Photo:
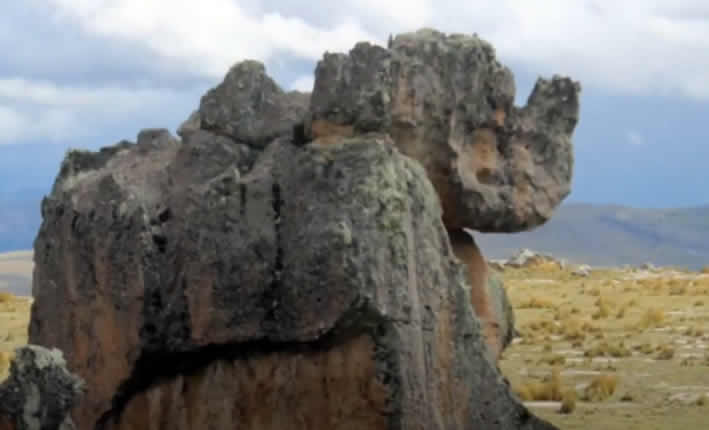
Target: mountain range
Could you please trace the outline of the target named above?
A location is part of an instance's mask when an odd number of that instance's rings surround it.
[[[697,269],[709,264],[709,206],[669,209],[648,209],[632,208],[614,205],[563,204],[546,224],[531,231],[511,234],[477,234],[478,241],[487,258],[506,258],[521,248],[527,248],[546,253],[574,262],[600,266],[636,265],[650,263],[660,266],[677,266],[693,269]]]
[[[709,264],[709,206],[672,209],[645,209],[608,205],[565,203],[558,208],[549,222],[531,231],[505,234],[475,234],[485,255],[489,258],[507,258],[521,248],[527,248],[546,253],[575,262],[601,266],[636,265],[646,263],[665,266],[678,266],[697,269]],[[38,187],[0,193],[0,252],[30,249],[41,222],[40,203],[47,190]]]

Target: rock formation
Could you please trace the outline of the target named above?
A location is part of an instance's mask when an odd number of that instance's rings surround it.
[[[373,131],[388,132],[401,152],[419,161],[425,168],[441,200],[445,225],[449,229],[467,228],[483,232],[513,232],[531,229],[547,221],[557,206],[570,193],[573,159],[571,136],[578,121],[580,85],[567,78],[538,79],[525,107],[514,107],[515,87],[512,73],[496,60],[493,46],[475,36],[445,35],[432,29],[394,37],[388,49],[361,42],[348,54],[326,54],[316,68],[316,77],[306,129],[311,138],[342,136]]]
[[[48,350],[42,347],[30,345],[18,349],[11,365],[9,378],[0,385],[0,430],[71,430],[75,428],[69,413],[76,400],[83,393],[83,383],[79,378],[68,371],[61,350]]]
[[[389,50],[360,43],[349,55],[327,54],[318,66],[310,107],[306,95],[281,91],[257,63],[249,61],[233,66],[222,83],[203,97],[199,108],[179,129],[180,140],[161,129],[143,130],[135,143],[125,141],[97,152],[69,152],[49,196],[42,203],[43,222],[35,243],[34,299],[29,342],[64,350],[69,369],[85,379],[87,393],[71,412],[78,429],[190,428],[295,429],[553,429],[527,411],[510,392],[494,360],[512,336],[514,319],[503,289],[487,272],[485,262],[471,237],[460,236],[462,227],[514,231],[541,223],[567,191],[571,159],[569,136],[578,110],[577,85],[566,79],[539,82],[526,109],[512,107],[512,74],[494,61],[492,48],[475,37],[447,36],[427,30],[395,38]]]

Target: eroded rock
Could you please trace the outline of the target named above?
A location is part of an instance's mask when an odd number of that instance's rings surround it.
[[[9,378],[0,385],[0,430],[71,430],[75,428],[69,413],[72,407],[83,392],[83,381],[68,371],[61,351],[54,349],[50,350],[36,345],[28,345],[17,350],[11,365]]]
[[[445,35],[433,30],[422,30],[396,36],[387,49],[367,43],[359,43],[347,54],[326,54],[317,66],[313,93],[306,128],[310,139],[324,139],[374,131],[389,133],[401,152],[421,162],[440,197],[445,225],[450,229],[469,228],[484,232],[513,232],[531,229],[546,222],[559,204],[570,193],[573,159],[571,138],[578,120],[580,85],[568,78],[558,77],[538,80],[524,108],[514,106],[515,87],[512,72],[496,60],[493,46],[475,36]]]
[[[154,425],[169,428],[232,428],[235,418],[244,429],[378,428],[385,429],[552,429],[550,425],[531,415],[512,395],[489,355],[472,309],[470,290],[441,220],[441,207],[421,164],[401,154],[386,134],[367,134],[325,144],[297,146],[285,138],[276,141],[254,156],[233,141],[202,131],[188,135],[179,145],[164,137],[152,145],[122,143],[120,148],[75,156],[69,156],[50,196],[43,203],[43,223],[34,247],[36,264],[30,342],[64,349],[70,369],[86,380],[87,394],[72,411],[78,429],[126,429]]]
[[[496,363],[504,349],[511,343],[515,333],[514,324],[514,313],[509,301],[501,279],[490,269],[472,235],[464,230],[448,231],[450,240],[454,253],[464,266],[471,293],[471,303],[476,315],[480,320],[484,338],[487,344],[491,359]]]
[[[182,128],[183,133],[193,129],[199,117],[200,128],[245,144],[260,148],[265,147],[278,137],[290,136],[295,125],[303,121],[309,102],[309,94],[296,91],[285,92],[266,74],[264,65],[260,62],[248,60],[239,63],[230,69],[222,83],[210,90],[202,97],[199,112],[194,114]]]
[[[428,30],[397,37],[387,49],[359,43],[349,55],[327,54],[319,65],[311,104],[306,94],[281,91],[258,62],[244,61],[231,68],[222,83],[202,97],[200,108],[178,129],[179,140],[163,129],[142,130],[135,143],[124,141],[96,152],[74,151],[67,155],[50,195],[42,203],[43,222],[36,240],[30,342],[64,350],[69,368],[85,380],[87,393],[71,412],[78,429],[197,428],[292,429],[553,429],[549,424],[531,415],[514,397],[496,367],[496,359],[514,334],[514,317],[501,282],[490,273],[479,249],[461,227],[490,231],[514,231],[540,224],[567,191],[570,174],[570,140],[578,109],[578,85],[567,79],[540,80],[525,109],[513,107],[514,87],[511,72],[496,62],[492,48],[475,37],[447,36]]]

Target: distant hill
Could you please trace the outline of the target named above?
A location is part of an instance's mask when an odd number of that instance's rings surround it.
[[[696,269],[709,264],[709,206],[677,209],[640,209],[609,205],[565,204],[560,207],[549,222],[533,231],[511,234],[477,234],[478,240],[483,251],[488,258],[506,258],[520,248],[528,248],[576,262],[602,266],[649,263],[666,266],[680,266]]]

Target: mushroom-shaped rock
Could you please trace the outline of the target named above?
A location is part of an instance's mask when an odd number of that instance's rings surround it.
[[[189,132],[195,128],[196,122],[200,123],[200,128],[258,148],[263,148],[278,137],[291,135],[294,126],[302,121],[307,111],[309,94],[296,91],[285,92],[267,75],[263,63],[251,60],[247,60],[236,64],[229,70],[224,79],[218,86],[210,90],[202,97],[199,112],[191,115],[189,120],[181,128],[180,133]]]
[[[524,108],[514,107],[515,87],[512,72],[496,60],[493,47],[476,36],[448,35],[432,30],[424,30],[396,36],[387,48],[364,43],[357,44],[347,55],[326,53],[317,66],[314,89],[306,122],[306,134],[313,139],[375,131],[389,133],[401,152],[421,162],[441,199],[444,223],[448,229],[468,228],[484,232],[513,232],[527,230],[543,224],[570,191],[573,159],[571,138],[578,120],[580,84],[566,78],[539,79]]]
[[[68,155],[52,193],[42,202],[43,222],[35,243],[34,301],[31,315],[30,342],[64,349],[70,369],[85,379],[87,392],[71,413],[78,429],[197,428],[260,430],[356,429],[391,430],[414,429],[555,429],[533,415],[513,395],[490,357],[471,303],[470,289],[442,222],[439,201],[422,165],[400,153],[387,134],[372,133],[323,144],[297,145],[285,138],[274,141],[251,162],[243,162],[253,154],[232,140],[201,130],[188,135],[177,145],[165,134],[142,133],[144,144],[122,143],[119,149]]]
[[[0,430],[71,430],[75,428],[70,416],[70,410],[83,392],[83,381],[68,371],[62,352],[56,349],[51,350],[35,345],[29,345],[17,349],[16,353],[11,365],[9,378],[0,385]]]

